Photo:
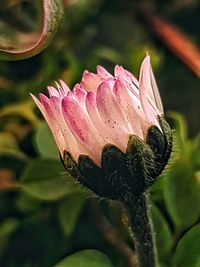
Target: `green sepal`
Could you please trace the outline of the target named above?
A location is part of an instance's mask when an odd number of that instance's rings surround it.
[[[134,184],[132,184],[131,179],[130,173],[127,167],[127,159],[126,154],[123,153],[120,149],[113,145],[106,145],[103,150],[102,152],[101,163],[101,167],[103,171],[105,179],[108,181],[111,186],[112,190],[111,189],[113,199],[120,199],[120,200],[124,198],[124,194],[130,192],[131,192],[132,195],[132,191],[134,188]]]
[[[162,133],[160,130],[156,125],[152,126],[148,129],[146,142],[150,147],[153,152],[154,158],[154,167],[151,171],[150,175],[152,179],[152,181],[161,174],[163,170],[167,164],[168,161],[172,151],[172,146],[173,142],[172,131],[170,127],[166,121],[163,117],[159,117],[160,127],[161,125]]]
[[[120,149],[113,145],[107,145],[102,149],[101,167],[97,166],[90,157],[84,155],[80,155],[77,164],[72,158],[68,152],[64,153],[63,163],[68,172],[73,176],[83,185],[97,194],[102,197],[107,197],[111,199],[125,200],[133,196],[137,196],[146,190],[147,186],[146,179],[148,166],[146,166],[150,161],[152,157],[152,152],[148,145],[136,136],[131,136],[128,143],[127,154],[123,153]]]
[[[98,195],[102,197],[107,197],[111,199],[126,200],[133,196],[136,196],[145,191],[146,187],[146,182],[145,178],[146,172],[142,172],[139,174],[140,170],[143,169],[143,163],[141,166],[143,151],[148,148],[150,153],[151,151],[147,145],[141,140],[135,136],[131,136],[128,147],[127,154],[125,154],[118,148],[113,145],[106,145],[102,152],[101,163],[101,167],[99,167],[87,156],[81,155],[78,160],[78,167],[81,172],[85,178],[88,182],[87,187],[93,191]],[[140,159],[135,162],[129,153],[133,155],[134,152],[135,156],[135,160],[140,155]]]
[[[63,164],[63,165],[67,171],[68,172],[79,182],[84,186],[88,188],[88,182],[86,178],[84,177],[80,171],[78,166],[76,162],[74,161],[69,152],[65,151],[63,157],[61,155],[61,160]]]
[[[146,142],[145,142],[135,135],[130,135],[128,143],[126,153],[124,153],[114,145],[108,144],[102,149],[101,163],[101,167],[97,166],[89,156],[84,155],[80,155],[78,159],[78,163],[75,162],[68,152],[65,152],[62,161],[67,171],[83,185],[97,194],[102,197],[124,201],[133,197],[137,197],[142,193],[146,191],[148,187],[152,184],[155,178],[159,176],[166,165],[170,156],[172,149],[172,132],[169,126],[163,117],[159,117],[159,120],[162,131],[156,126],[152,126],[148,129]]]
[[[165,165],[166,165],[170,157],[172,151],[173,141],[173,133],[169,125],[166,120],[165,120],[163,116],[162,116],[160,117],[159,118],[159,122],[162,129],[165,140],[165,153],[163,157],[163,161],[165,161]]]
[[[127,155],[127,166],[130,171],[131,175],[132,182],[135,188],[135,192],[139,193],[144,192],[147,188],[149,183],[151,183],[153,178],[151,176],[152,169],[153,171],[155,167],[154,157],[153,152],[149,146],[137,136],[132,135],[129,138],[126,155]]]
[[[98,195],[102,197],[106,197],[113,198],[112,193],[112,187],[111,185],[105,178],[102,168],[98,167],[93,161],[93,160],[89,158],[90,157],[84,155],[80,155],[78,161],[78,166],[81,172],[85,178],[85,181],[87,181],[87,187]]]

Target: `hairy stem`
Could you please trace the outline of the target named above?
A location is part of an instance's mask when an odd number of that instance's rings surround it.
[[[150,214],[148,208],[148,197],[147,193],[143,193],[136,198],[135,197],[124,201],[124,206],[128,214],[132,231],[133,231],[133,235],[138,262],[138,267],[155,267],[157,266],[156,255],[155,245],[153,232]]]

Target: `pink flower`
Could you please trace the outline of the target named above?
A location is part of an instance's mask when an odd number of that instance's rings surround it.
[[[97,65],[97,74],[86,71],[83,74],[81,83],[75,85],[71,92],[68,86],[62,81],[56,84],[56,88],[52,87],[48,87],[49,99],[43,94],[39,94],[39,101],[33,94],[32,97],[45,118],[51,130],[62,157],[65,151],[69,152],[73,159],[77,162],[80,155],[87,155],[99,166],[101,166],[101,155],[103,147],[107,144],[111,144],[117,146],[122,152],[126,152],[128,142],[130,135],[137,135],[141,140],[146,141],[147,132],[150,126],[155,125],[162,131],[158,121],[158,117],[163,115],[163,108],[159,93],[150,63],[150,57],[146,56],[142,63],[140,71],[139,81],[128,71],[121,66],[116,65],[114,71],[114,76],[102,67]]]

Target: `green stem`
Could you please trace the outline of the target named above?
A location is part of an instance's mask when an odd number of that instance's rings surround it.
[[[131,228],[133,232],[133,237],[137,256],[138,260],[138,267],[157,267],[156,254],[154,236],[152,226],[151,219],[148,207],[148,197],[147,193],[143,193],[136,198],[132,198],[125,201],[124,204],[126,210],[128,214],[131,226]]]

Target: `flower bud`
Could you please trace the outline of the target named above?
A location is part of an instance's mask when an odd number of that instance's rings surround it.
[[[102,67],[98,65],[96,74],[85,71],[80,84],[76,84],[72,92],[62,80],[57,86],[57,90],[53,87],[48,87],[50,98],[40,93],[40,101],[34,96],[32,96],[48,123],[58,147],[62,161],[67,171],[73,176],[82,184],[100,196],[112,199],[125,200],[130,196],[137,196],[145,191],[161,173],[167,163],[171,153],[172,147],[172,132],[163,115],[163,107],[150,63],[150,57],[146,56],[141,66],[139,82],[131,73],[120,66],[115,66],[114,77]]]

